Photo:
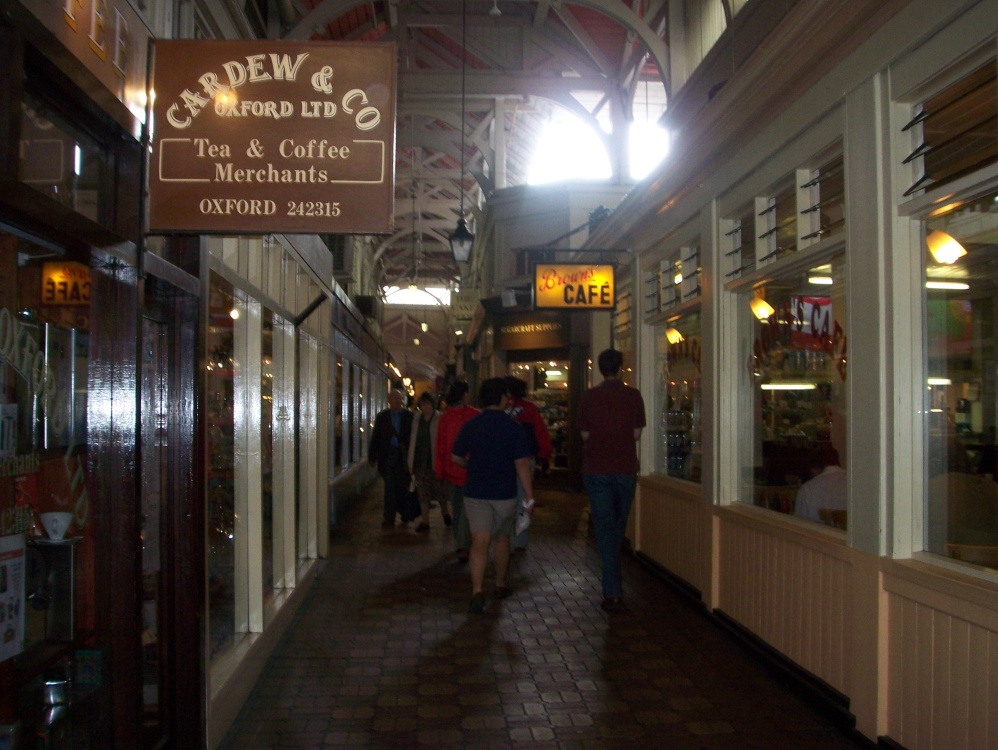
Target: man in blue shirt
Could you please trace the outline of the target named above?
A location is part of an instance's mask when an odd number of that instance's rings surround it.
[[[511,592],[505,581],[510,557],[510,537],[516,513],[518,476],[525,491],[524,509],[533,508],[532,475],[529,463],[532,453],[523,428],[504,412],[508,402],[504,378],[493,378],[481,383],[479,398],[482,412],[464,424],[454,444],[452,459],[458,466],[467,466],[467,477],[464,488],[464,502],[472,539],[469,561],[472,580],[472,595],[469,612],[481,613],[485,606],[483,584],[491,542],[494,537],[495,597],[500,599],[509,596]]]

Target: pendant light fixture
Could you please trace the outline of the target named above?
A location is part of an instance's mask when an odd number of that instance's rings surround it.
[[[464,189],[465,129],[465,109],[466,43],[466,0],[462,0],[462,28],[461,87],[461,136],[460,169],[458,184],[460,199],[459,217],[455,231],[450,235],[449,240],[452,254],[456,262],[461,263],[468,262],[471,253],[474,237],[468,229],[465,219],[463,206],[464,200]]]

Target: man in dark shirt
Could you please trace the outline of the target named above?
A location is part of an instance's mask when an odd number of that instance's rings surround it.
[[[523,429],[506,414],[507,399],[505,383],[501,377],[484,381],[480,388],[480,405],[483,411],[463,425],[452,449],[452,460],[459,466],[467,466],[467,475],[464,487],[464,508],[471,531],[471,548],[469,558],[472,581],[472,595],[469,612],[481,613],[485,606],[483,586],[490,545],[494,537],[495,597],[500,599],[510,595],[511,591],[505,584],[510,555],[510,536],[515,518],[517,499],[517,477],[522,482],[525,494],[524,507],[532,507],[533,499],[530,460],[532,452]]]
[[[376,466],[383,479],[384,489],[383,528],[393,528],[396,514],[401,510],[403,498],[408,488],[409,479],[407,465],[408,442],[411,436],[413,413],[403,408],[403,393],[398,389],[390,391],[388,398],[389,408],[377,413],[368,449],[368,460],[370,465]]]
[[[623,608],[620,557],[628,518],[635,491],[639,467],[636,444],[646,423],[643,399],[639,391],[624,384],[621,379],[623,357],[620,351],[608,348],[598,356],[598,367],[604,378],[603,383],[588,390],[581,399],[577,422],[585,447],[583,466],[584,482],[589,499],[591,516],[602,566],[603,610],[617,611]]]

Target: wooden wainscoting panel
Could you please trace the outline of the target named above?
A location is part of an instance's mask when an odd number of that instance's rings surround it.
[[[850,680],[849,644],[852,622],[847,602],[851,600],[851,574],[849,558],[841,538],[816,533],[800,524],[791,525],[781,518],[768,519],[765,511],[729,508],[721,512],[720,588],[718,608],[784,655],[840,692],[847,693]]]
[[[698,590],[705,591],[709,587],[711,548],[711,509],[703,503],[699,486],[657,478],[642,478],[641,482],[639,522],[641,526],[638,534],[639,546],[637,550]]]
[[[962,581],[953,572],[910,561],[885,561],[884,587],[888,597],[887,611],[889,634],[887,735],[908,749],[998,747],[998,713],[992,709],[998,697],[998,625],[995,614],[998,609],[998,586],[965,576]]]

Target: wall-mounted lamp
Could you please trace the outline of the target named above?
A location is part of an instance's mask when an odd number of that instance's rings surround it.
[[[462,0],[462,47],[461,70],[461,148],[460,161],[461,167],[458,184],[460,199],[459,219],[455,231],[449,236],[449,242],[454,260],[459,263],[468,262],[475,237],[469,231],[465,220],[463,207],[464,197],[465,122],[464,122],[466,106],[465,100],[466,54],[466,0]]]
[[[413,339],[413,343],[415,346],[419,346],[420,345],[420,341],[418,337],[414,337]]]
[[[763,390],[813,390],[817,387],[815,383],[805,382],[799,382],[784,381],[780,382],[761,383],[759,387]]]
[[[674,327],[671,326],[666,329],[665,334],[667,339],[670,344],[677,344],[685,340],[680,331]]]
[[[761,321],[767,319],[775,313],[775,309],[759,294],[757,293],[750,302],[750,307],[754,315]]]
[[[940,230],[935,230],[928,235],[926,239],[926,243],[936,262],[949,265],[954,263],[961,257],[967,254],[966,249],[956,240],[946,233]]]

